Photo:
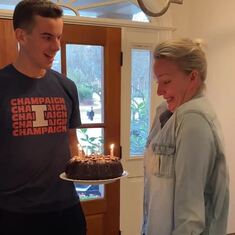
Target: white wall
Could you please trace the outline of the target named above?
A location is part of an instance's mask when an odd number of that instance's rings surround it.
[[[206,50],[208,61],[207,94],[214,106],[221,122],[225,137],[226,149],[230,174],[230,209],[228,229],[229,233],[235,232],[235,223],[233,222],[235,217],[235,134],[235,105],[233,105],[235,98],[235,16],[234,12],[235,8],[235,0],[184,0],[183,5],[179,5],[171,4],[172,22],[177,29],[174,33],[174,37],[181,37],[202,38],[207,42]]]

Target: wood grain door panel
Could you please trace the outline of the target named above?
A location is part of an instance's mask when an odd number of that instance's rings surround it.
[[[16,41],[14,33],[12,24],[12,20],[4,19],[0,19],[0,68],[1,68],[14,61],[16,57],[18,52],[17,47],[17,41]]]

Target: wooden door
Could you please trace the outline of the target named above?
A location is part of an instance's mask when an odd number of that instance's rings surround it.
[[[12,20],[4,19],[0,19],[0,68],[1,68],[10,63],[16,58],[17,52],[17,42],[15,38],[12,24]]]
[[[94,60],[101,65],[101,74],[96,76],[103,76],[102,85],[102,91],[103,107],[101,111],[104,116],[97,121],[86,121],[83,124],[83,117],[82,120],[82,127],[91,130],[102,129],[103,137],[103,152],[108,155],[110,143],[115,143],[114,154],[120,157],[120,77],[121,45],[121,30],[118,28],[113,28],[90,26],[72,25],[66,24],[64,27],[61,50],[62,72],[75,81],[75,84],[80,78],[77,74],[85,77],[85,75],[80,72],[79,66],[86,66],[86,64],[81,65],[81,61],[77,61],[74,67],[69,72],[67,71],[70,64],[79,59],[79,53],[82,52],[82,47],[88,48],[98,46],[102,51],[100,59],[96,59],[97,55],[91,56],[87,66]],[[82,202],[88,224],[88,235],[119,235],[120,199],[120,181],[114,183],[104,185],[103,188],[104,194],[97,199],[85,201]],[[77,84],[78,89],[87,82],[84,80]],[[69,53],[75,57],[71,60]],[[81,60],[87,60],[84,56]],[[94,75],[91,74],[96,80],[94,71]],[[91,66],[89,70],[94,70]],[[90,138],[93,138],[92,133]],[[81,102],[80,104],[80,111],[81,109]]]

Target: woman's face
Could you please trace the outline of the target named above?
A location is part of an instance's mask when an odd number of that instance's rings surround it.
[[[198,76],[197,71],[192,71],[191,73],[187,74],[179,68],[179,67],[175,62],[165,59],[157,59],[154,63],[154,72],[158,84],[157,93],[158,95],[163,97],[166,101],[168,105],[168,109],[173,112],[181,105],[191,99],[195,94],[195,88],[195,77]]]

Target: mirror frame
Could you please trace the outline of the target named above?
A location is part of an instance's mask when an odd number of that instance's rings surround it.
[[[168,0],[165,6],[166,7],[164,7],[158,12],[153,12],[146,7],[144,3],[144,0],[137,0],[138,3],[142,11],[147,15],[151,17],[158,17],[163,15],[168,9],[171,3],[182,4],[183,4],[183,0]]]

